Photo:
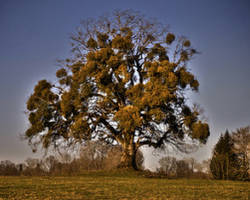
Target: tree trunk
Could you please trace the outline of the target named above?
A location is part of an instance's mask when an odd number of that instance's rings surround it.
[[[119,166],[121,168],[131,169],[138,170],[137,164],[136,162],[136,158],[137,148],[136,150],[135,145],[136,144],[132,143],[128,145],[124,145],[123,148],[123,152],[121,158],[121,162]]]

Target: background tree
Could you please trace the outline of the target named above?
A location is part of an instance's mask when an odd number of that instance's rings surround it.
[[[184,160],[177,160],[176,165],[177,165],[176,172],[176,176],[179,177],[190,177],[190,176],[192,173],[192,169],[190,167],[188,162]]]
[[[27,102],[30,126],[24,134],[34,148],[40,143],[45,149],[52,145],[56,147],[66,141],[72,144],[89,140],[101,140],[107,143],[121,144],[123,151],[121,159],[122,166],[136,168],[136,152],[141,146],[146,145],[159,148],[169,144],[182,151],[186,151],[186,137],[191,138],[200,142],[205,143],[209,135],[209,127],[199,119],[199,112],[188,105],[186,99],[186,90],[198,91],[199,83],[189,69],[187,64],[197,52],[191,45],[190,41],[184,37],[178,37],[171,33],[162,25],[155,21],[147,19],[136,12],[130,11],[115,11],[111,16],[107,15],[100,18],[84,21],[72,38],[72,58],[66,59],[56,74],[58,81],[53,84],[46,80],[42,80],[38,82]]]
[[[27,158],[25,161],[26,165],[25,169],[22,174],[25,175],[45,175],[44,172],[42,164],[42,161],[38,159],[34,158]]]
[[[211,171],[210,168],[211,158],[210,158],[206,160],[204,160],[202,161],[201,166],[202,170],[201,171],[205,173],[210,177],[212,177]]]
[[[106,156],[104,164],[105,165],[105,169],[109,170],[114,169],[119,167],[121,161],[122,151],[122,147],[119,145],[113,145],[109,150],[107,154],[107,158]]]
[[[20,174],[20,172],[17,166],[12,162],[8,160],[4,160],[6,161],[0,161],[0,175],[3,176],[15,176]]]
[[[42,163],[42,168],[44,171],[51,172],[56,170],[56,166],[57,166],[59,162],[57,158],[55,156],[51,155],[45,158],[44,159]]]
[[[172,177],[176,176],[177,166],[177,159],[175,157],[167,156],[168,157],[164,157],[159,160],[159,162],[160,168],[156,170],[158,171],[158,172],[166,174],[168,177]]]
[[[80,150],[80,156],[79,161],[81,164],[81,168],[87,170],[91,170],[106,169],[108,170],[117,168],[121,167],[120,163],[121,161],[122,151],[122,147],[119,145],[112,145],[99,141],[87,141]],[[138,169],[143,169],[143,165],[144,159],[142,152],[138,149],[136,156],[136,164]]]
[[[106,158],[110,149],[112,148],[111,145],[107,145],[104,143],[100,141],[89,141],[85,143],[85,145],[81,148],[80,153],[80,159],[82,164],[82,168],[84,168],[88,170],[93,170],[104,169],[105,161]]]
[[[192,157],[188,158],[184,158],[183,160],[187,163],[188,163],[190,171],[191,174],[195,172],[195,167],[197,163],[195,159]]]
[[[234,142],[233,151],[237,154],[238,160],[238,161],[240,164],[240,168],[239,177],[237,177],[241,180],[245,180],[249,179],[250,159],[250,126],[249,126],[242,128],[238,129],[234,132],[232,132],[233,144]]]
[[[210,169],[212,174],[215,179],[222,179],[226,180],[230,179],[234,179],[238,176],[239,170],[238,172],[239,166],[238,159],[236,154],[234,153],[233,148],[233,141],[228,131],[223,135],[222,134],[219,140],[215,146],[212,159],[211,158]]]
[[[178,160],[174,157],[168,156],[166,157],[164,157],[159,160],[160,168],[157,169],[158,172],[161,173],[165,174],[168,177],[176,177],[181,178],[185,177],[188,178],[192,177],[192,176],[194,172],[194,166],[195,160],[192,158],[188,158],[190,159],[185,158],[180,160]]]

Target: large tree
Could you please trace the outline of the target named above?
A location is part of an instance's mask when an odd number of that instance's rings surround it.
[[[70,143],[81,142],[88,140],[102,140],[109,143],[118,143],[123,147],[122,166],[136,168],[135,159],[136,152],[141,146],[146,145],[156,148],[162,147],[167,144],[172,145],[180,150],[185,150],[187,138],[205,143],[209,135],[209,129],[208,124],[202,122],[199,117],[199,111],[193,108],[187,103],[186,90],[198,91],[199,83],[188,67],[188,62],[197,52],[191,45],[190,41],[184,37],[178,37],[171,33],[162,25],[153,20],[147,19],[134,11],[116,11],[111,14],[95,19],[84,21],[72,37],[72,56],[64,61],[56,74],[58,81],[53,84],[46,80],[42,80],[38,82],[27,102],[27,106],[30,125],[25,134],[31,145],[41,143],[45,149],[52,145],[57,146],[65,141],[70,141]]]

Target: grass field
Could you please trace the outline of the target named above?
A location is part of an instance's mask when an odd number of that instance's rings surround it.
[[[82,199],[86,200],[97,199],[145,199],[149,200],[157,199],[190,200],[194,199],[201,200],[208,200],[212,199],[216,200],[239,199],[250,200],[250,183],[248,182],[225,181],[203,180],[193,180],[183,179],[171,180],[160,178],[145,178],[142,174],[126,172],[121,173],[117,172],[108,173],[106,172],[92,172],[83,174],[81,176],[59,177],[0,177],[0,200],[4,199],[28,199],[32,200],[39,199]]]

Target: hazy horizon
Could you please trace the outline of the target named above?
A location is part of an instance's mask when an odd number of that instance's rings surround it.
[[[0,43],[0,67],[1,71],[0,86],[1,97],[0,112],[0,161],[7,159],[16,162],[22,162],[28,157],[38,157],[39,153],[33,154],[26,141],[21,141],[19,135],[24,132],[28,124],[25,112],[26,102],[38,80],[43,79],[54,80],[57,68],[55,60],[70,57],[70,35],[80,23],[81,19],[96,17],[116,9],[132,9],[140,12],[147,17],[154,18],[164,24],[169,24],[171,32],[188,37],[193,45],[201,53],[194,58],[189,65],[192,71],[197,77],[200,83],[199,93],[190,95],[190,101],[199,103],[204,110],[210,126],[211,134],[207,144],[195,154],[198,159],[207,159],[220,134],[227,130],[232,131],[238,128],[250,125],[250,70],[249,63],[250,41],[250,2],[246,0],[236,1],[230,0],[214,1],[198,1],[192,0],[166,1],[162,0],[148,1],[139,0],[135,1],[86,1],[60,1],[56,0],[52,1],[14,1],[0,1]]]

